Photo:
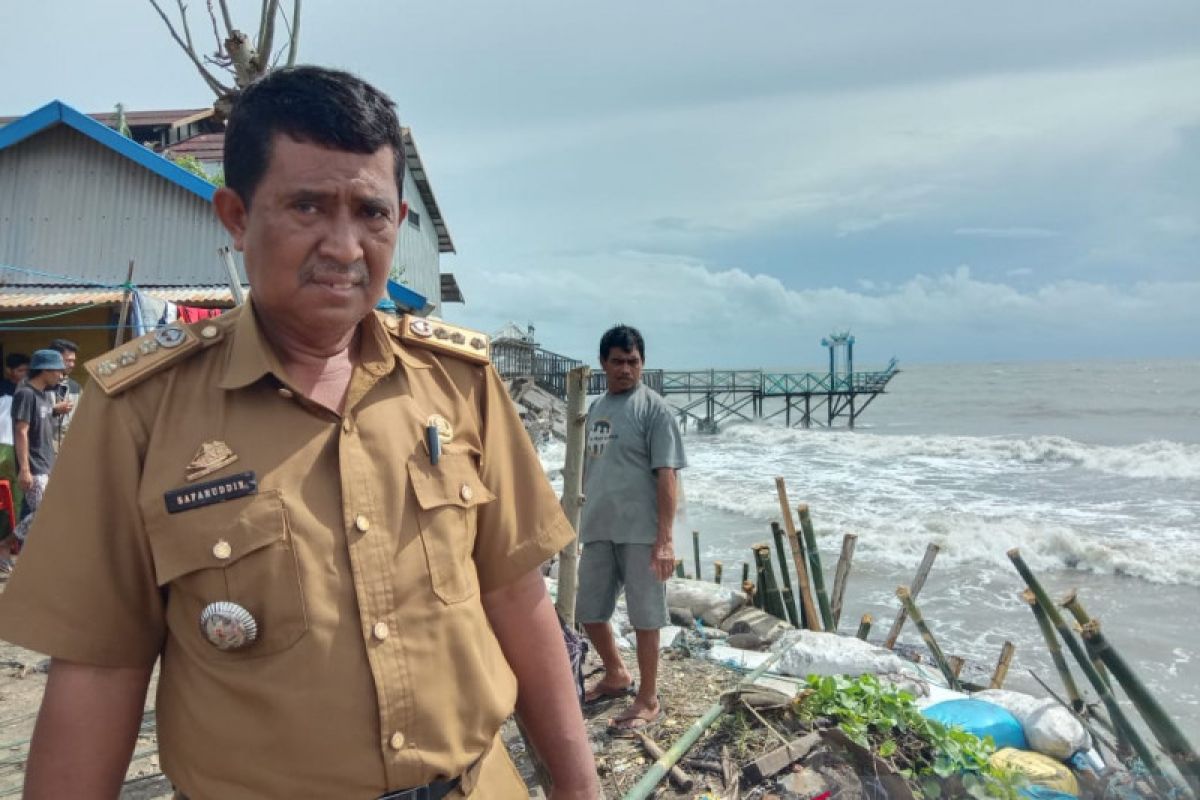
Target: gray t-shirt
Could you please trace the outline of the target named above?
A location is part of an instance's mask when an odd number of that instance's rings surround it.
[[[53,402],[52,393],[40,391],[27,383],[21,383],[14,394],[11,411],[15,439],[16,422],[21,421],[28,422],[29,462],[32,475],[49,475],[55,459],[54,439]]]
[[[582,542],[600,541],[653,544],[657,537],[657,480],[653,470],[660,468],[681,469],[687,465],[681,435],[671,409],[663,398],[642,383],[637,388],[622,394],[606,394],[595,401],[588,412],[586,451],[584,465],[584,503],[582,509],[580,538]]]

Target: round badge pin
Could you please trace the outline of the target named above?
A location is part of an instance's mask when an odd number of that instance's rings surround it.
[[[228,651],[240,649],[250,645],[256,640],[258,633],[258,624],[249,611],[237,604],[229,601],[218,601],[206,606],[201,613],[199,622],[201,633],[208,642],[219,650]]]
[[[430,323],[424,319],[418,318],[410,321],[409,325],[409,329],[412,334],[421,338],[430,338],[433,334],[433,329]]]
[[[177,326],[168,326],[157,331],[154,338],[158,345],[164,348],[174,348],[183,342],[185,335],[183,329]]]

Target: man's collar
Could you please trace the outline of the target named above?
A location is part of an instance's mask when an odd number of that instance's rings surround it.
[[[239,309],[229,334],[232,339],[224,372],[217,386],[227,390],[243,388],[270,374],[286,384],[288,375],[262,331],[250,299]],[[363,368],[378,376],[386,375],[394,368],[397,353],[392,346],[392,340],[377,314],[372,311],[359,324],[359,359]],[[411,357],[401,359],[408,367]]]

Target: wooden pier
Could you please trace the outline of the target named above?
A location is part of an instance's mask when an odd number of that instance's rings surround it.
[[[884,369],[876,371],[853,371],[852,359],[847,359],[848,370],[836,370],[835,348],[831,347],[831,368],[829,372],[742,370],[716,370],[677,371],[645,369],[642,381],[672,401],[683,425],[714,433],[723,423],[777,420],[789,427],[834,427],[842,422],[852,429],[858,417],[885,390],[888,383],[899,371],[895,357]],[[525,377],[559,398],[566,399],[566,373],[584,363],[543,349],[528,341],[497,339],[492,346],[492,360],[503,378]],[[600,394],[608,390],[605,375],[598,370],[592,372],[589,394]]]

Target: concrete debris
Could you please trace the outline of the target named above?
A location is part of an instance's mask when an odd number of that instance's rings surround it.
[[[565,402],[536,384],[532,378],[520,377],[507,380],[507,384],[510,396],[516,405],[525,427],[535,444],[543,444],[553,440],[566,441],[566,406]]]

